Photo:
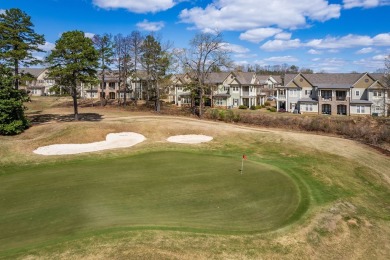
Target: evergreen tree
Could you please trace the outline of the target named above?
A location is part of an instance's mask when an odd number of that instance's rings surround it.
[[[25,106],[24,108],[23,102],[27,100],[26,92],[14,89],[13,84],[14,78],[11,71],[3,65],[0,64],[0,135],[11,135],[18,134],[22,132],[29,127],[29,123],[24,114]]]
[[[79,83],[87,84],[96,82],[96,76],[98,65],[99,53],[94,47],[91,39],[85,37],[84,32],[78,31],[70,31],[62,34],[61,38],[56,41],[55,47],[47,58],[47,62],[50,64],[49,71],[49,76],[55,78],[59,84],[65,87],[68,87],[73,99],[75,121],[78,120],[78,107],[77,101],[78,91],[77,87]]]
[[[6,12],[0,15],[0,59],[5,61],[8,66],[13,67],[14,71],[14,86],[17,90],[19,86],[19,66],[21,65],[26,67],[37,64],[41,61],[33,57],[32,52],[42,52],[39,46],[45,44],[44,36],[35,33],[31,19],[32,18],[19,9],[13,8],[5,11]]]
[[[167,52],[162,49],[160,42],[155,39],[152,35],[148,35],[145,39],[142,46],[142,53],[141,62],[147,73],[148,90],[152,90],[154,95],[153,99],[155,100],[155,109],[158,113],[160,110],[160,88],[159,84],[166,73],[169,65],[169,57]],[[153,88],[151,88],[151,83],[154,82]]]

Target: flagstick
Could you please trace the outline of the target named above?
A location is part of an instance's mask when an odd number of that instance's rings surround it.
[[[244,162],[244,158],[242,158],[242,162],[241,170],[241,174],[243,174],[243,167],[244,163],[243,162]]]

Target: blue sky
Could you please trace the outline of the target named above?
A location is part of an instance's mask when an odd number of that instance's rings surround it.
[[[10,8],[20,8],[31,16],[37,33],[44,34],[47,42],[43,49],[50,50],[63,31],[82,30],[89,35],[107,33],[129,35],[134,29],[145,33],[154,32],[160,35],[164,41],[172,41],[177,48],[187,48],[189,40],[199,31],[209,32],[215,30],[222,31],[224,38],[232,52],[232,58],[238,64],[247,64],[272,65],[285,63],[312,69],[316,72],[322,71],[331,72],[371,72],[384,67],[384,58],[390,54],[390,0],[303,0],[297,1],[285,0],[136,0],[0,0],[0,12]]]

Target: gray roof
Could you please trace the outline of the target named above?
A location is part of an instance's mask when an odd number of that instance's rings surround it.
[[[352,87],[351,85],[347,84],[339,84],[329,83],[327,84],[319,84],[317,85],[318,89],[348,89]]]
[[[285,74],[284,77],[284,85],[288,84],[288,83],[294,79],[298,74]]]
[[[231,95],[229,94],[222,93],[214,95],[214,97],[227,98],[231,97]]]
[[[234,72],[234,75],[235,73],[237,79],[241,84],[246,85],[250,85],[254,74],[253,72]]]
[[[43,73],[46,69],[44,68],[21,68],[19,71],[20,73],[27,74],[27,73],[32,75],[36,78]]]
[[[354,104],[372,104],[372,102],[367,100],[351,100],[351,102],[349,103]]]
[[[303,74],[303,75],[309,82],[315,86],[331,85],[340,86],[348,86],[350,87],[360,79],[364,74],[360,73],[316,73],[312,74]]]
[[[229,74],[229,72],[211,72],[213,73],[209,73],[206,78],[205,81],[206,84],[215,84],[222,83],[226,78]]]
[[[318,101],[314,99],[308,98],[302,98],[297,101],[299,102],[313,102],[318,103]]]
[[[178,96],[183,97],[191,96],[191,93],[189,92],[187,93],[183,93]]]

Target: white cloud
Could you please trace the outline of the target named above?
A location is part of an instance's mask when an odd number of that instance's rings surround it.
[[[374,56],[373,58],[367,59],[361,59],[353,62],[353,64],[358,65],[368,70],[374,71],[377,69],[383,68],[384,66],[384,59],[380,60],[377,59],[380,57]]]
[[[371,47],[365,47],[367,48],[363,48],[357,51],[356,54],[365,54],[373,52],[375,50]]]
[[[139,1],[135,0],[93,0],[93,3],[97,6],[104,9],[117,9],[121,8],[126,9],[131,12],[138,13],[147,13],[151,12],[154,13],[166,10],[171,8],[178,3],[178,0],[143,0]]]
[[[380,6],[390,5],[390,1],[388,0],[343,0],[343,6],[345,9],[349,9],[358,7],[367,8],[372,8]]]
[[[222,48],[223,46],[223,49],[227,50],[234,53],[238,53],[242,54],[247,53],[250,51],[249,49],[244,47],[240,45],[233,44],[227,43],[223,43]]]
[[[301,47],[302,45],[301,41],[298,39],[295,39],[291,40],[272,40],[268,41],[261,46],[260,45],[260,49],[267,51],[281,51],[289,49],[293,49]]]
[[[267,0],[215,0],[204,8],[196,7],[189,9],[185,9],[179,14],[182,22],[193,24],[195,29],[205,30],[216,29],[221,31],[228,30],[246,30],[255,29],[261,27],[266,27],[275,26],[281,28],[293,28],[305,26],[308,20],[324,21],[335,18],[339,18],[341,6],[337,4],[330,4],[325,0],[302,0],[298,1],[284,0],[271,1]]]
[[[279,33],[283,31],[282,30],[277,28],[259,28],[255,29],[252,29],[240,34],[239,38],[242,40],[246,40],[251,42],[258,43],[262,41],[267,38],[274,36],[274,35]]]
[[[309,54],[316,55],[322,54],[322,52],[317,50],[311,49],[308,51]]]
[[[50,42],[45,42],[45,44],[43,45],[39,45],[39,48],[47,52],[53,50],[55,46],[55,44]]]
[[[4,14],[6,10],[4,9],[0,9],[0,14]]]
[[[151,22],[145,19],[141,22],[137,23],[136,26],[140,29],[147,31],[158,31],[162,29],[165,25],[165,23],[161,21],[157,22]]]
[[[311,67],[312,67],[314,71],[319,72],[323,72],[321,71],[328,72],[339,72],[343,70],[345,68],[346,62],[345,60],[338,58],[325,58],[327,59],[319,60],[321,59],[316,60],[314,64],[313,63]]]
[[[355,35],[351,34],[341,37],[327,37],[324,39],[313,39],[306,43],[306,46],[318,49],[332,49],[349,48],[365,46],[390,46],[390,33],[382,33],[384,34],[379,34],[372,38],[369,36]]]
[[[85,37],[92,39],[95,35],[94,33],[85,32],[85,34],[84,32]]]
[[[280,56],[272,57],[264,59],[266,61],[271,62],[284,63],[293,62],[297,62],[298,60],[298,59],[294,57],[289,55],[290,56]]]
[[[276,34],[274,38],[276,39],[283,40],[290,40],[292,35],[291,33],[281,32],[283,33],[280,33]]]
[[[333,37],[329,36],[323,39],[312,39],[302,43],[300,39],[284,40],[278,39],[266,41],[263,45],[259,48],[265,51],[281,51],[290,49],[294,49],[302,47],[308,47],[311,49],[307,52],[310,54],[319,54],[323,53],[319,50],[326,50],[330,53],[338,53],[341,49],[352,48],[363,48],[356,53],[360,54],[367,53],[375,51],[373,47],[378,46],[390,46],[390,33],[383,33],[377,35],[373,37],[361,35],[355,35],[351,34],[341,37]]]
[[[384,64],[384,60],[388,57],[385,55],[377,55],[373,57],[372,56],[372,60],[378,61],[382,61]]]

